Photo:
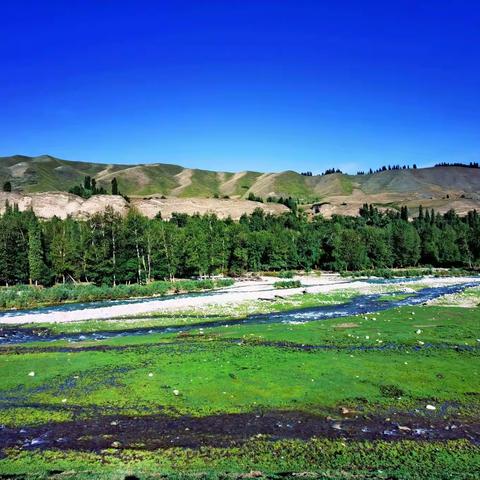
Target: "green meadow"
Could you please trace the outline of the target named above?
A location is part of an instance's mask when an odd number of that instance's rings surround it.
[[[183,333],[128,335],[107,340],[34,342],[0,348],[0,421],[4,443],[0,465],[1,474],[37,478],[149,478],[193,476],[204,478],[229,478],[254,470],[273,478],[291,472],[307,472],[313,478],[476,478],[480,465],[480,449],[470,436],[478,429],[480,405],[480,308],[422,306],[395,308],[378,313],[297,324],[291,323],[236,325],[191,330]],[[96,329],[108,324],[130,329],[136,325],[121,319],[115,322],[96,322]],[[147,321],[175,325],[179,318],[153,318]],[[347,301],[349,297],[329,298],[333,302]],[[431,434],[415,434],[423,428],[431,429]],[[396,432],[393,438],[383,432],[391,428]],[[63,326],[58,330],[72,331],[73,325]],[[200,315],[189,322],[205,322]]]

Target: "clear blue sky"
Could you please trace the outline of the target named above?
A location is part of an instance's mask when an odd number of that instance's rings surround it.
[[[320,171],[333,166],[351,171],[392,163],[427,165],[442,161],[478,161],[480,157],[480,5],[478,1],[320,1],[285,0],[163,1],[4,1],[0,5],[0,155],[48,153],[66,159],[126,163],[167,162],[208,169],[278,171],[287,169]]]

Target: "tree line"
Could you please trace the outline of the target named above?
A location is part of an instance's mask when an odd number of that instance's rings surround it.
[[[435,164],[435,167],[448,167],[452,166],[457,167],[474,168],[478,169],[479,167],[480,169],[479,162],[462,163],[460,162],[451,163],[445,162],[441,162],[443,163],[439,163]]]
[[[111,189],[109,193],[104,187],[97,185],[96,179],[89,176],[85,176],[82,184],[76,185],[69,189],[69,193],[71,193],[81,197],[87,199],[94,195],[106,195],[110,193],[112,195],[120,195],[126,198],[119,190],[118,183],[115,176],[111,181]]]
[[[28,283],[47,285],[64,282],[90,282],[100,285],[116,285],[122,283],[147,283],[154,279],[169,279],[220,274],[240,274],[247,271],[302,269],[308,270],[316,268],[344,271],[424,265],[437,267],[470,266],[480,263],[480,219],[476,210],[461,218],[453,210],[443,215],[421,208],[418,217],[409,223],[406,207],[399,212],[381,212],[371,205],[363,205],[359,217],[334,216],[331,220],[317,217],[310,221],[303,212],[291,212],[278,216],[268,215],[258,208],[251,216],[243,215],[239,221],[220,219],[213,215],[195,216],[175,214],[167,221],[159,217],[148,219],[132,209],[126,217],[122,217],[109,208],[87,220],[65,219],[39,220],[32,211],[20,212],[17,207],[8,205],[0,220],[0,284],[9,285]]]

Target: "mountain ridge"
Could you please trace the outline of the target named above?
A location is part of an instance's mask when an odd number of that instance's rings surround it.
[[[317,204],[316,212],[330,215],[335,213],[354,214],[362,203],[373,203],[381,207],[394,206],[404,204],[413,208],[419,205],[444,210],[455,204],[461,210],[480,207],[480,169],[455,166],[442,166],[412,169],[388,170],[362,175],[352,175],[340,173],[306,176],[291,170],[279,172],[236,171],[217,171],[183,167],[175,164],[155,163],[124,164],[87,162],[60,159],[47,154],[34,157],[19,154],[0,158],[0,182],[10,181],[14,191],[26,194],[56,191],[66,191],[82,182],[86,175],[96,178],[97,184],[109,190],[111,179],[116,178],[121,192],[130,196],[162,196],[182,198],[196,198],[229,197],[235,199],[247,198],[249,194],[266,199],[270,197],[293,197],[303,204]]]

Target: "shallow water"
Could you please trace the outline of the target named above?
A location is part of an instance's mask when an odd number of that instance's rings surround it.
[[[239,319],[200,322],[192,325],[186,325],[165,327],[143,328],[109,331],[107,330],[90,333],[49,334],[48,332],[37,332],[30,330],[6,327],[0,334],[0,345],[21,344],[34,341],[39,342],[49,342],[59,340],[74,342],[89,340],[101,340],[113,338],[153,334],[180,333],[194,330],[243,325],[280,323],[301,323],[378,312],[397,307],[419,305],[444,295],[458,293],[467,288],[480,285],[480,280],[459,284],[439,287],[427,288],[411,293],[409,297],[398,300],[381,300],[382,294],[364,295],[358,296],[343,304],[305,308],[278,313],[258,314]]]
[[[87,302],[77,302],[25,309],[0,311],[0,325],[3,319],[32,314],[46,314],[60,312],[66,312],[90,309],[97,309],[117,305],[125,305],[154,302],[155,301],[182,298],[192,298],[200,296],[204,297],[217,295],[224,292],[223,288],[218,290],[194,292],[181,294],[172,294],[160,296],[132,298],[130,299],[106,300]]]
[[[0,325],[3,319],[12,318],[32,314],[46,314],[62,312],[69,312],[90,309],[97,309],[114,306],[142,304],[173,299],[186,299],[190,298],[215,296],[224,293],[226,289],[222,288],[214,290],[187,293],[181,294],[173,294],[149,297],[143,297],[126,299],[110,300],[103,300],[88,302],[82,302],[62,303],[64,304],[24,309],[0,311]],[[414,278],[402,278],[388,279],[376,278],[365,280],[359,279],[353,281],[355,282],[365,282],[373,284],[392,284],[419,281],[418,277]]]

